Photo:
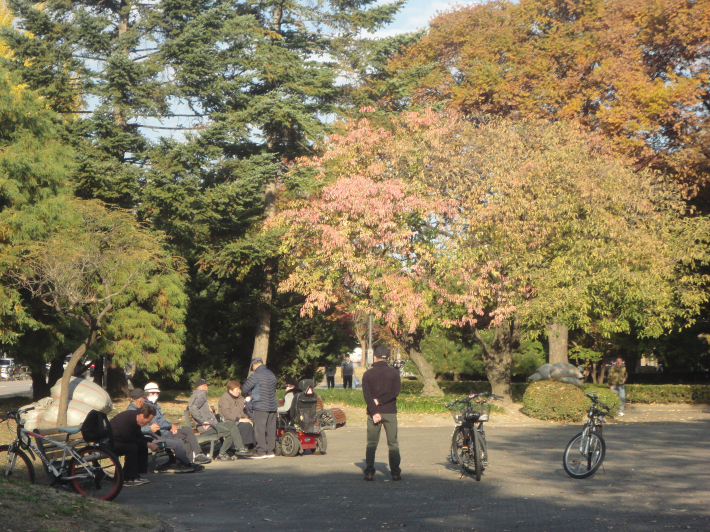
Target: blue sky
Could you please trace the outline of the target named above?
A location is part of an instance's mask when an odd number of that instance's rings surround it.
[[[384,29],[377,32],[376,35],[381,37],[394,35],[400,33],[408,32],[426,28],[431,18],[439,11],[443,11],[448,9],[455,5],[464,5],[474,3],[469,1],[451,2],[440,0],[409,0],[405,6],[399,13],[393,23]]]

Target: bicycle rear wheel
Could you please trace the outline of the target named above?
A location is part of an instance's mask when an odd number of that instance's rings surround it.
[[[69,476],[78,477],[71,480],[72,487],[76,492],[89,497],[110,501],[117,497],[123,486],[123,472],[118,458],[110,451],[103,447],[96,447],[88,446],[76,452],[82,458],[83,463],[75,459],[71,463]],[[93,474],[93,478],[89,473]]]
[[[0,447],[0,476],[6,481],[35,483],[35,471],[32,462],[26,454],[18,446],[12,446],[12,452],[7,444]]]
[[[602,463],[605,457],[606,446],[604,440],[597,434],[593,432],[582,432],[577,435],[570,441],[565,450],[563,457],[563,466],[567,474],[573,478],[581,479],[588,477],[595,473]]]
[[[476,481],[480,481],[481,479],[483,467],[483,443],[480,434],[475,430],[471,432],[473,432],[473,453],[474,477]]]

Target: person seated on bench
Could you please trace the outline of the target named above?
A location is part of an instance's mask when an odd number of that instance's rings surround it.
[[[236,423],[241,435],[243,444],[246,446],[255,444],[253,423],[249,416],[245,410],[246,401],[241,395],[241,385],[238,381],[230,380],[227,384],[227,390],[220,398],[218,404],[218,411],[223,421],[230,421]]]
[[[252,453],[244,447],[239,429],[236,423],[229,421],[218,423],[213,410],[209,405],[207,399],[207,392],[209,384],[203,379],[198,379],[195,383],[195,388],[188,402],[188,409],[196,424],[198,432],[209,435],[216,434],[225,439],[221,447],[217,459],[221,461],[234,460],[234,457],[230,457],[226,452],[234,445],[236,449],[235,454],[244,456],[248,456]]]
[[[181,429],[179,425],[168,422],[163,415],[161,407],[157,403],[160,391],[156,383],[148,383],[143,390],[145,392],[144,396],[133,399],[127,409],[136,409],[146,402],[152,404],[156,410],[156,414],[150,426],[143,427],[142,432],[148,437],[156,441],[164,441],[168,451],[169,461],[157,467],[156,471],[166,471],[173,468],[179,472],[198,472],[204,470],[204,466],[197,464],[211,463],[210,459],[203,455],[192,429]],[[192,456],[196,452],[196,458],[193,463]]]
[[[290,379],[286,381],[284,388],[286,391],[284,398],[284,402],[283,406],[278,407],[277,412],[278,414],[287,416],[288,417],[295,395],[301,391],[297,387],[297,383],[294,379]]]
[[[110,422],[114,441],[113,450],[117,456],[124,456],[124,486],[139,486],[150,482],[139,475],[148,473],[148,449],[155,450],[159,449],[156,443],[147,441],[142,432],[141,428],[150,424],[156,412],[155,408],[148,404],[144,404],[136,410],[127,410],[116,415]]]

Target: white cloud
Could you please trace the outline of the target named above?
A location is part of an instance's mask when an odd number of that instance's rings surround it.
[[[411,32],[426,28],[431,20],[438,12],[442,12],[457,6],[469,5],[480,2],[475,1],[463,2],[448,2],[440,0],[410,0],[396,16],[394,22],[383,29],[374,34],[375,37],[384,38],[402,33]]]

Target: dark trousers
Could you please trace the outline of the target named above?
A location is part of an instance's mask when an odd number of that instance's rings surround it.
[[[188,458],[192,461],[193,455],[201,454],[202,452],[193,430],[189,427],[180,429],[174,434],[168,432],[169,437],[180,439],[183,444],[184,450]]]
[[[253,411],[254,430],[254,434],[256,442],[256,447],[258,455],[270,454],[274,453],[276,438],[276,428],[277,412],[272,412]]]
[[[399,450],[397,420],[397,414],[380,414],[382,420],[377,425],[373,422],[372,417],[368,415],[367,422],[366,468],[364,473],[375,473],[375,456],[380,437],[381,428],[384,427],[386,433],[389,456],[389,465],[391,474],[398,475],[401,473],[400,464],[401,459]]]
[[[255,444],[256,442],[254,434],[254,428],[252,424],[247,422],[238,422],[237,425],[239,431],[242,439],[243,445]]]
[[[330,389],[334,389],[335,387],[335,376],[332,376],[326,375],[327,384],[327,388]]]
[[[219,423],[215,426],[214,425],[202,433],[209,435],[217,434],[224,439],[223,444],[218,454],[223,455],[234,445],[236,450],[237,449],[243,448],[243,444],[240,432],[235,422],[228,421]]]
[[[139,474],[147,474],[148,466],[148,451],[147,442],[142,444],[134,443],[120,443],[116,442],[112,448],[117,456],[124,456],[124,463],[123,470],[125,480],[135,480]]]
[[[353,376],[351,375],[344,375],[343,378],[343,384],[344,388],[348,388],[352,389]]]

